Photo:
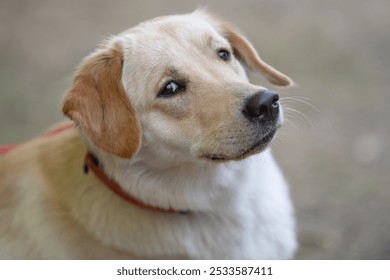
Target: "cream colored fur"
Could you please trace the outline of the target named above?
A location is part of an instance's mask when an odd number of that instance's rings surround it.
[[[119,35],[113,37],[95,52],[85,59],[77,71],[74,83],[65,98],[64,111],[79,126],[49,137],[41,137],[20,146],[0,158],[0,257],[14,259],[89,259],[158,258],[233,259],[284,259],[293,257],[296,248],[295,223],[287,185],[268,148],[263,147],[245,152],[263,132],[253,132],[253,125],[242,116],[241,108],[244,100],[254,92],[265,88],[249,84],[242,64],[260,72],[272,82],[278,85],[292,84],[290,79],[261,60],[247,39],[228,24],[199,10],[191,14],[159,18],[139,25]],[[83,167],[87,149],[95,154],[107,175],[115,180],[124,190],[145,203],[158,207],[190,210],[189,214],[158,212],[141,208],[125,201],[110,190],[92,173],[84,174]],[[157,96],[159,91],[170,79],[186,82],[186,89],[180,95],[166,98]],[[221,61],[215,53],[222,48],[234,53],[230,61]],[[224,158],[217,161],[210,159],[214,154]],[[276,127],[280,126],[284,117],[280,114]]]

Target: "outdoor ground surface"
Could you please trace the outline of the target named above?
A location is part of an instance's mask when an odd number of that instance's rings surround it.
[[[93,50],[104,36],[117,33],[142,21],[156,16],[188,12],[207,3],[209,10],[229,20],[241,29],[253,43],[265,60],[293,78],[299,86],[291,89],[275,89],[257,76],[253,76],[253,82],[263,84],[279,91],[282,97],[299,96],[298,100],[285,100],[283,105],[301,112],[285,111],[287,120],[273,146],[274,152],[290,184],[298,221],[300,249],[295,258],[302,259],[390,259],[390,125],[390,32],[390,2],[386,0],[361,1],[351,0],[338,1],[334,0],[221,1],[113,1],[95,0],[43,1],[0,0],[0,144],[19,142],[35,136],[55,122],[62,120],[61,107],[62,96],[70,85],[73,70],[83,57]]]

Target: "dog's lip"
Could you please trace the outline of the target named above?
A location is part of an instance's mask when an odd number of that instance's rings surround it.
[[[273,129],[263,137],[250,148],[244,152],[237,156],[229,156],[221,154],[206,154],[200,157],[206,159],[213,161],[219,161],[240,160],[244,158],[249,155],[264,149],[271,141],[276,133],[276,129]]]

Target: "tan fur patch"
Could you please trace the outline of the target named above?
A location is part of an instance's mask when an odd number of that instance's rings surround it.
[[[123,55],[121,47],[116,43],[111,47],[106,47],[95,52],[84,61],[79,68],[76,74],[73,85],[66,95],[63,108],[63,112],[70,118],[78,123],[96,146],[108,152],[124,158],[131,158],[139,149],[141,142],[141,128],[134,108],[127,96],[121,84],[121,79]]]

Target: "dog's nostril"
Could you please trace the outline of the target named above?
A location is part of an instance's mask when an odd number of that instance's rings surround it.
[[[262,91],[258,92],[253,95],[248,99],[244,109],[242,113],[250,119],[273,120],[276,117],[279,111],[279,97],[277,93],[267,90]]]
[[[272,103],[272,107],[277,108],[279,107],[279,97],[277,94],[276,96],[273,100]]]

